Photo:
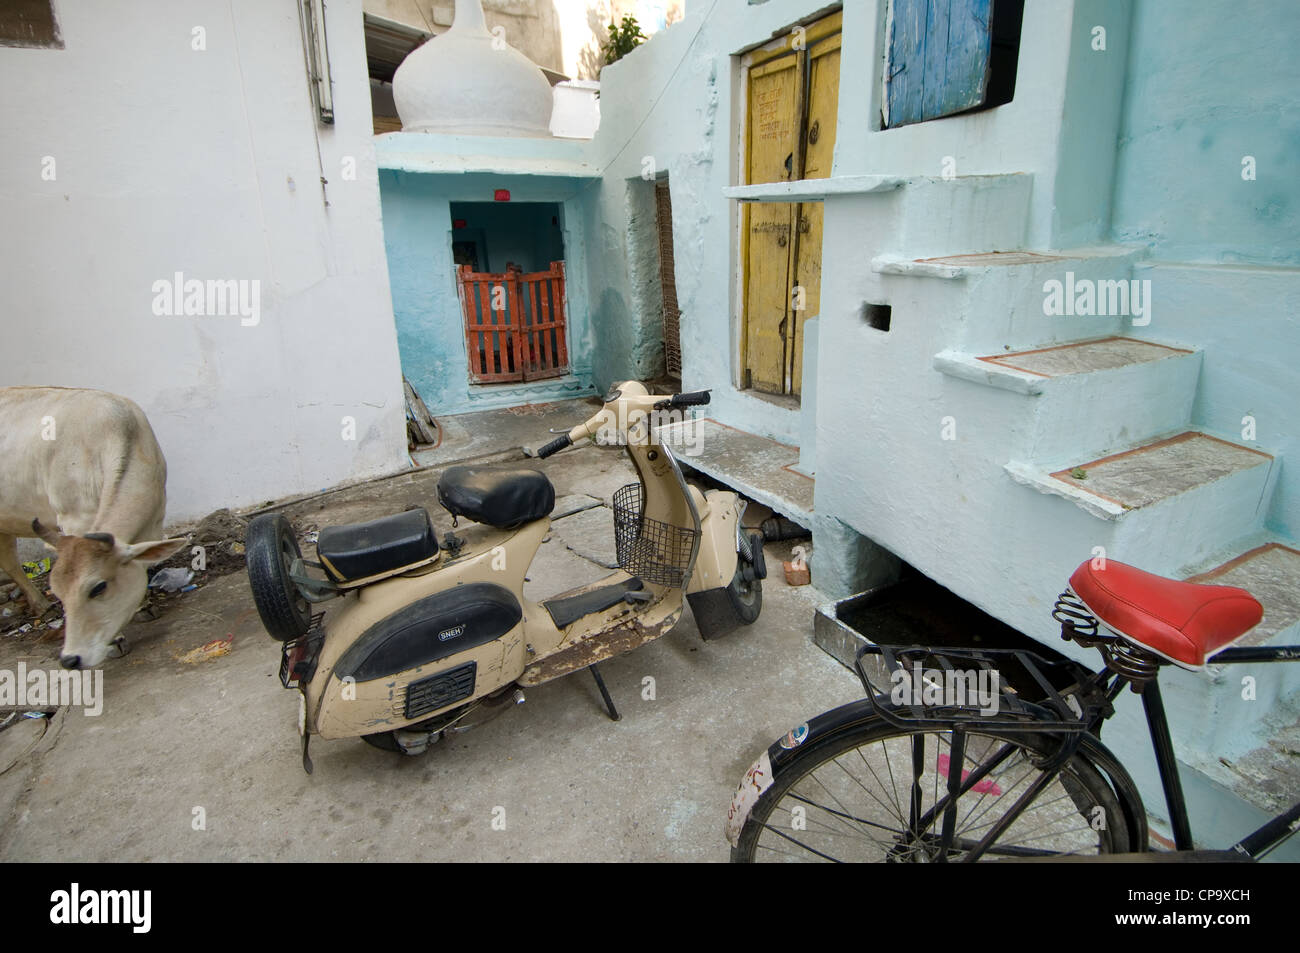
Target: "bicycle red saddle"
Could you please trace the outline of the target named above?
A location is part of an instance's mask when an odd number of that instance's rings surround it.
[[[1207,658],[1244,635],[1262,620],[1263,606],[1247,591],[1237,587],[1183,582],[1152,574],[1112,560],[1087,560],[1069,577],[1072,590],[1102,624],[1129,640],[1184,668],[1203,669]],[[1104,568],[1094,568],[1094,562],[1100,562]]]

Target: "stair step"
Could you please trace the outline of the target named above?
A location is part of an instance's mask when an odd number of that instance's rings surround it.
[[[1129,510],[1149,505],[1215,481],[1236,472],[1267,464],[1272,459],[1269,455],[1197,432],[1190,431],[1180,435],[1055,472],[1050,475],[1069,486],[1076,487]],[[1084,471],[1084,479],[1076,479],[1073,474],[1078,470]]]
[[[1122,367],[1153,362],[1194,353],[1188,350],[1127,337],[1114,336],[1104,338],[1068,343],[1045,348],[978,357],[978,360],[1004,368],[1042,378],[1050,378],[1115,369]]]
[[[878,273],[925,278],[962,279],[992,268],[1055,265],[1062,262],[1088,262],[1109,263],[1128,269],[1145,252],[1136,247],[1114,245],[1092,248],[1069,249],[1051,253],[1021,250],[972,252],[917,258],[901,255],[895,252],[878,255],[871,260],[872,270]]]
[[[1047,473],[1041,468],[1013,461],[1004,468],[1018,481],[1044,492],[1067,497],[1101,518],[1112,519],[1221,482],[1225,493],[1250,493],[1257,497],[1247,501],[1253,513],[1268,482],[1273,456],[1195,431],[1190,431],[1121,452]],[[1232,479],[1250,473],[1251,480]],[[1242,525],[1234,536],[1250,528]],[[1084,470],[1082,479],[1071,475]]]
[[[1286,663],[1215,665],[1212,658],[1205,672],[1188,672],[1169,666],[1161,672],[1161,683],[1175,729],[1175,743],[1180,759],[1268,813],[1292,803],[1300,786],[1300,758],[1295,757],[1295,741],[1300,738],[1300,667]],[[1300,645],[1300,549],[1271,540],[1210,569],[1187,577],[1189,582],[1239,586],[1252,593],[1264,607],[1263,620],[1238,642],[1237,646]],[[1250,692],[1245,691],[1245,678],[1250,678]]]
[[[1236,586],[1251,592],[1264,606],[1264,619],[1237,645],[1265,645],[1281,633],[1288,639],[1300,637],[1300,551],[1279,542],[1269,542],[1242,554],[1212,569],[1187,577],[1188,582]]]
[[[933,367],[948,375],[1014,392],[1035,396],[1048,392],[1052,386],[1044,382],[1088,374],[1121,371],[1126,368],[1146,368],[1163,361],[1197,359],[1197,351],[1121,336],[1108,336],[1066,342],[1046,347],[993,354],[972,354],[948,349],[934,356]],[[1157,393],[1168,393],[1175,380],[1151,381]],[[1125,394],[1119,396],[1122,404],[1131,406],[1136,396]],[[1095,405],[1106,393],[1098,389],[1088,400]],[[1197,368],[1191,368],[1188,384],[1194,389]],[[1187,421],[1183,419],[1166,425],[1166,430]],[[1149,402],[1151,394],[1141,394],[1139,399]]]

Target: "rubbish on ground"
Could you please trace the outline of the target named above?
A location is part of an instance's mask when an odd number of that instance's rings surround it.
[[[158,571],[149,582],[149,588],[162,590],[166,592],[175,592],[182,589],[192,581],[195,573],[191,570],[173,567],[169,567]]]
[[[408,449],[413,449],[417,446],[438,446],[441,441],[440,427],[408,380],[403,376],[403,382],[405,397],[408,440]]]
[[[304,541],[315,545],[318,541],[318,531],[312,531],[304,535]]]
[[[177,661],[186,664],[195,664],[224,656],[230,653],[233,641],[233,634],[223,639],[214,640],[198,647],[178,657]]]
[[[51,560],[48,556],[40,560],[31,562],[24,562],[21,567],[28,578],[35,578],[49,572],[51,567]]]
[[[30,711],[23,713],[22,717],[29,719],[40,719],[48,717],[49,713],[42,711]]]
[[[48,623],[48,628],[53,629],[57,629],[61,628],[65,621],[61,618],[52,621]]]

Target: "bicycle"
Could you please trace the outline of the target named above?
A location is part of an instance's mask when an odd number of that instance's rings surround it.
[[[1300,661],[1300,646],[1232,647],[1262,619],[1262,606],[1246,589],[1174,581],[1112,561],[1088,560],[1075,571],[1052,611],[1065,640],[1100,650],[1104,663],[1099,672],[1071,660],[1052,661],[1027,650],[866,645],[856,654],[855,669],[868,697],[817,716],[772,744],[750,768],[733,797],[726,825],[734,862],[788,861],[968,862],[1147,852],[1148,818],[1138,789],[1122,763],[1100,740],[1100,730],[1125,686],[1140,694],[1178,853],[1195,849],[1158,680],[1159,668],[1172,663],[1195,671],[1213,663]],[[1223,852],[1198,852],[1198,859],[1258,860],[1300,830],[1299,801]],[[867,667],[887,677],[894,687],[885,693],[873,681]],[[1009,672],[1017,686],[1002,682]]]

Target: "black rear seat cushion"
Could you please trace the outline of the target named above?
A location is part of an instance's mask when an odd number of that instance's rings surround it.
[[[318,557],[335,581],[344,582],[381,574],[432,558],[439,552],[436,535],[427,510],[419,508],[368,522],[322,528],[319,533],[317,545]]]
[[[456,466],[445,471],[438,483],[439,502],[453,515],[502,529],[510,529],[546,516],[553,510],[555,501],[554,488],[544,473],[535,469]]]

